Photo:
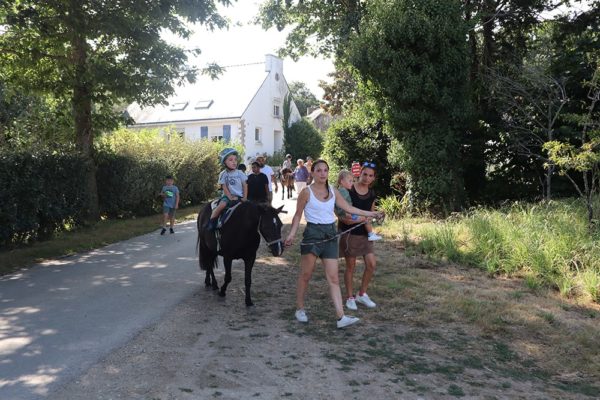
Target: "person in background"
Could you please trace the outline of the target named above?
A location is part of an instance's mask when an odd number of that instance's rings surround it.
[[[245,174],[246,174],[247,168],[245,164],[243,163],[241,163],[239,164],[237,169],[241,171]]]
[[[297,166],[294,171],[295,187],[296,193],[299,195],[302,190],[307,186],[307,182],[310,174],[302,159],[297,159]]]
[[[328,180],[329,167],[325,160],[318,160],[312,165],[314,180],[313,184],[299,194],[296,211],[292,221],[290,232],[285,241],[286,246],[292,245],[303,214],[307,222],[300,248],[301,254],[300,267],[301,267],[297,282],[296,305],[295,318],[300,322],[305,323],[309,321],[304,308],[304,300],[312,274],[316,265],[317,258],[321,258],[329,288],[329,293],[334,306],[337,319],[337,328],[343,328],[358,322],[358,318],[344,315],[338,273],[338,248],[337,231],[335,223],[334,204],[339,206],[348,213],[362,215],[368,217],[378,217],[380,213],[368,210],[362,210],[352,206],[343,199],[335,188],[329,185]]]
[[[248,189],[248,201],[266,203],[268,199],[268,188],[269,184],[267,176],[260,171],[260,164],[256,161],[251,162],[251,169],[252,173],[248,175],[248,181],[247,179]]]
[[[284,169],[286,168],[292,170],[293,170],[292,163],[292,158],[291,154],[286,154],[286,157],[282,164],[282,168]]]
[[[313,160],[311,156],[307,156],[306,159],[305,165],[309,172],[309,176],[307,180],[307,185],[310,185],[312,182],[312,170]]]
[[[273,191],[277,194],[278,187],[274,172],[272,168],[266,163],[266,155],[260,155],[256,157],[256,161],[261,165],[260,172],[266,175],[269,181],[269,186],[268,203],[271,204],[273,197]],[[274,190],[272,184],[274,184]]]
[[[175,212],[178,208],[180,196],[178,187],[174,185],[174,181],[173,176],[167,175],[165,178],[165,184],[161,190],[160,195],[163,199],[163,211],[162,226],[160,234],[165,235],[167,220],[171,223],[169,228],[170,234],[174,234]]]

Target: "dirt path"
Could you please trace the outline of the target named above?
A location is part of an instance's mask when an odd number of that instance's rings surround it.
[[[563,380],[545,370],[549,359],[543,355],[544,339],[527,338],[527,333],[512,332],[513,326],[522,326],[518,305],[511,310],[484,308],[488,299],[506,307],[505,297],[517,297],[522,304],[532,297],[517,281],[492,280],[480,273],[453,267],[435,268],[423,260],[405,257],[393,240],[377,244],[381,261],[373,291],[380,306],[375,310],[360,309],[356,314],[363,320],[357,325],[341,331],[335,328],[333,310],[328,298],[326,282],[321,270],[313,277],[306,308],[312,321],[306,325],[299,324],[293,318],[298,252],[295,248],[282,258],[267,257],[262,246],[254,273],[253,290],[254,308],[244,307],[243,270],[239,263],[234,264],[233,280],[225,300],[199,283],[197,292],[166,314],[160,322],[143,331],[129,343],[111,354],[78,379],[52,395],[51,399],[137,399],[160,400],[183,399],[440,399],[452,398],[499,399],[598,398],[597,375],[584,371],[574,376],[567,371],[555,371]],[[507,321],[487,320],[500,311]],[[564,317],[554,310],[556,321]],[[219,270],[221,284],[223,269]]]

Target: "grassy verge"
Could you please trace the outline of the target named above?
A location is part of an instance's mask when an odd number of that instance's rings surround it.
[[[433,258],[478,267],[494,275],[515,276],[523,278],[530,288],[550,287],[558,290],[563,297],[576,297],[595,302],[600,302],[600,233],[589,230],[584,209],[579,201],[565,200],[532,205],[517,203],[498,210],[480,209],[442,221],[419,219],[407,219],[388,223],[383,229],[387,234],[400,239],[409,251],[425,254]]]
[[[157,229],[160,223],[160,215],[120,220],[107,220],[101,221],[91,226],[67,232],[58,233],[52,239],[13,249],[0,251],[0,276],[42,261],[93,249],[153,231]],[[199,209],[198,205],[178,210],[176,220],[179,222],[190,219],[195,219]]]
[[[327,344],[327,358],[338,362],[340,371],[348,371],[367,364],[371,371],[380,371],[390,375],[389,382],[380,383],[397,389],[398,397],[409,397],[408,392],[427,398],[469,397],[474,398],[522,398],[525,392],[529,398],[556,398],[571,399],[596,398],[600,390],[600,355],[598,322],[600,318],[600,305],[582,298],[566,299],[553,290],[531,287],[523,280],[503,276],[493,279],[487,271],[428,258],[410,234],[417,227],[430,227],[434,222],[426,220],[412,220],[409,227],[408,221],[391,223],[376,229],[385,234],[385,240],[375,245],[378,262],[376,275],[369,288],[369,294],[378,305],[374,310],[367,310],[361,307],[355,312],[362,320],[356,327],[339,332],[333,327],[328,292],[314,284],[306,303],[311,322],[303,326],[290,319],[293,308],[284,310],[281,318],[290,320],[289,334],[306,335]],[[354,279],[355,290],[360,283],[362,267],[360,260]],[[291,264],[297,265],[296,252],[292,251],[283,254]],[[367,384],[361,381],[350,381],[348,385]],[[340,261],[340,274],[344,269],[344,261]]]

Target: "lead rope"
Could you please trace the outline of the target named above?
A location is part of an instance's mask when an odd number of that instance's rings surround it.
[[[367,223],[364,221],[359,223],[344,231],[338,233],[330,238],[314,242],[308,242],[310,243],[302,242],[301,241],[300,246],[314,245],[328,242],[334,240],[351,231]]]

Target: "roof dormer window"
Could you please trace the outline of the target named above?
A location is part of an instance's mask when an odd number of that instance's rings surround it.
[[[196,109],[208,109],[213,104],[213,100],[199,100],[194,107]]]
[[[186,102],[176,102],[171,104],[170,107],[170,111],[180,111],[184,110],[187,106],[189,102],[185,101]]]

